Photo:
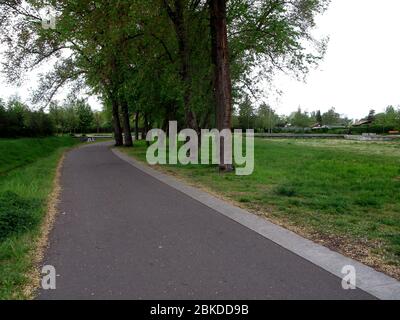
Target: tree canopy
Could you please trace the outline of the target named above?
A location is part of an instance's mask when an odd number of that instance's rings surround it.
[[[116,144],[132,145],[130,122],[132,115],[141,120],[148,129],[154,126],[165,127],[170,120],[178,120],[179,126],[197,129],[212,127],[232,128],[233,107],[238,105],[249,95],[256,99],[259,95],[256,84],[262,79],[271,79],[276,71],[289,72],[297,76],[302,76],[323,57],[326,47],[326,39],[315,39],[312,34],[316,17],[327,9],[330,0],[207,0],[131,0],[127,1],[111,0],[107,1],[95,0],[1,0],[0,5],[0,37],[5,46],[5,61],[2,69],[10,82],[16,83],[23,78],[24,73],[45,64],[52,67],[50,71],[42,75],[38,86],[33,94],[34,102],[47,106],[59,90],[67,85],[75,94],[82,91],[99,96],[112,117]],[[49,7],[55,16],[55,28],[43,28],[41,20]]]

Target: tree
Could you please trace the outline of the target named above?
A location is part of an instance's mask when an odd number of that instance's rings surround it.
[[[100,128],[101,130],[103,120],[102,113],[98,111],[97,111],[93,113],[93,115],[94,123],[96,128],[96,132],[97,134],[100,133]]]
[[[248,96],[246,96],[243,101],[243,102],[239,104],[239,114],[238,118],[240,127],[243,129],[254,129],[255,125],[254,121],[255,117],[254,108],[251,101]]]
[[[323,119],[321,113],[321,112],[319,109],[316,113],[316,120],[318,124],[318,125],[322,126],[323,124]]]
[[[81,99],[79,99],[74,103],[77,116],[78,124],[78,128],[81,134],[82,133],[88,133],[88,131],[92,126],[94,119],[93,111],[91,110],[90,106],[85,100]]]
[[[0,137],[7,137],[11,138],[22,137],[36,137],[53,135],[54,131],[53,123],[49,115],[41,109],[37,111],[33,111],[29,106],[21,101],[19,97],[15,96],[10,99],[6,104],[0,99]]]
[[[336,108],[332,108],[322,115],[322,123],[325,125],[336,125],[340,124],[341,120],[340,114],[337,113],[335,109]]]
[[[22,102],[18,96],[13,96],[15,97],[11,97],[7,103],[7,110],[8,124],[9,136],[26,136],[26,124],[27,114],[29,110],[28,106]]]
[[[267,132],[272,133],[272,131],[275,126],[279,121],[279,117],[278,117],[273,109],[268,105],[264,103],[262,104],[261,104],[257,111],[256,127],[264,131],[269,131]]]
[[[68,104],[64,106],[65,118],[65,127],[66,131],[64,132],[68,132],[71,134],[76,132],[79,126],[79,120],[75,111],[74,105],[70,104]]]
[[[199,130],[197,120],[191,108],[192,90],[192,76],[190,68],[190,51],[188,33],[188,17],[186,7],[187,9],[188,4],[186,0],[174,0],[174,9],[169,5],[167,0],[162,0],[163,4],[167,13],[173,24],[178,45],[178,54],[180,66],[179,72],[183,87],[183,98],[185,117],[185,121],[188,128]]]
[[[38,136],[42,137],[52,135],[54,131],[54,126],[52,121],[48,114],[46,114],[42,109],[38,111],[32,111],[27,113],[25,121],[26,125],[26,136]]]
[[[371,109],[367,117],[367,119],[370,123],[374,122],[375,118],[375,114],[376,114],[375,110]]]
[[[374,125],[382,126],[383,130],[383,131],[388,130],[399,130],[400,128],[400,109],[396,109],[392,106],[388,106],[383,113],[382,113],[375,115]]]
[[[54,101],[50,103],[49,108],[49,115],[54,125],[55,129],[57,133],[64,133],[67,131],[66,128],[66,117],[64,108],[59,105],[56,101]]]
[[[232,109],[246,93],[256,98],[259,94],[256,83],[262,78],[271,80],[276,69],[302,76],[323,57],[326,46],[326,39],[315,39],[311,32],[315,24],[315,17],[326,10],[329,0],[299,0],[293,1],[271,0],[237,0],[233,1],[213,0],[151,0],[111,1],[91,0],[11,1],[5,0],[0,3],[0,37],[5,46],[5,65],[3,70],[11,83],[23,78],[22,73],[55,60],[53,70],[43,76],[34,95],[35,103],[46,105],[52,100],[56,92],[70,83],[75,92],[84,91],[101,97],[108,115],[112,115],[116,145],[131,145],[131,115],[135,114],[146,130],[154,126],[165,128],[170,120],[178,120],[179,127],[187,126],[196,130],[216,125],[220,129],[232,129]],[[41,19],[38,13],[47,4],[53,4],[56,11],[57,21],[55,30],[41,28]],[[69,129],[75,131],[77,127],[71,113],[64,109]],[[221,169],[228,171],[233,169],[221,158]]]
[[[213,68],[214,70],[214,96],[216,104],[216,110],[217,128],[221,131],[225,129],[231,130],[232,126],[232,89],[228,41],[227,30],[227,15],[226,0],[209,0],[210,12],[211,46]],[[232,164],[227,163],[227,159],[224,158],[225,140],[221,136],[220,147],[220,170],[228,172],[233,171],[233,167]]]
[[[301,108],[299,107],[297,111],[293,113],[292,114],[289,118],[292,126],[300,128],[304,128],[308,127],[312,124],[313,120],[308,113],[309,112],[302,112]]]

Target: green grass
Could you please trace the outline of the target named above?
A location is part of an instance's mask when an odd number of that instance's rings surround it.
[[[356,243],[380,243],[373,252],[387,264],[399,270],[400,264],[400,143],[372,143],[336,140],[269,140],[255,139],[255,172],[250,176],[241,177],[233,174],[219,174],[215,166],[165,166],[164,170],[171,172],[207,188],[237,202],[251,210],[265,213],[273,220],[323,236],[350,239]],[[146,147],[141,141],[135,148],[125,151],[141,160],[145,161]]]
[[[23,289],[28,280],[26,274],[32,268],[31,253],[34,241],[39,236],[39,227],[45,214],[48,197],[52,190],[53,181],[58,162],[64,150],[75,145],[78,141],[68,137],[53,137],[40,139],[18,139],[12,140],[0,139],[0,299],[25,299]]]

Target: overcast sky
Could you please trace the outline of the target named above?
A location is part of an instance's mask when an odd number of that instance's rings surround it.
[[[358,119],[366,116],[371,108],[379,112],[389,105],[400,105],[400,0],[333,0],[329,9],[318,21],[317,34],[330,36],[330,40],[326,57],[317,70],[312,70],[307,79],[307,83],[302,83],[285,76],[279,76],[275,82],[275,86],[284,92],[280,97],[270,95],[268,99],[271,105],[281,114],[289,114],[300,106],[305,110],[311,111],[319,109],[325,111],[334,106],[339,113]],[[5,98],[17,93],[24,99],[29,98],[29,88],[34,87],[36,83],[34,76],[29,77],[25,85],[20,88],[4,85],[4,76],[0,75],[1,84],[0,97]],[[100,104],[91,98],[92,107],[100,108]],[[61,94],[59,98],[65,96]]]
[[[270,102],[279,113],[288,114],[299,106],[310,111],[318,109],[325,111],[334,106],[338,112],[353,118],[361,118],[366,116],[371,108],[381,112],[387,105],[400,105],[400,0],[332,0],[329,10],[318,21],[318,34],[329,35],[330,39],[327,53],[318,70],[314,70],[309,74],[306,84],[284,77],[279,77],[276,82],[276,86],[285,92],[277,103],[275,97],[270,98]]]

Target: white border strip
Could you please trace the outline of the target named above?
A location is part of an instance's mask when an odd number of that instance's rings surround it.
[[[187,185],[170,176],[164,174],[138,162],[138,161],[116,149],[112,149],[112,152],[121,159],[162,182],[181,192],[250,229],[281,246],[340,278],[344,276],[341,272],[344,266],[350,265],[355,267],[357,274],[357,287],[362,290],[382,300],[400,300],[400,282],[363,264],[304,238],[288,230],[274,224],[265,219],[257,216],[221,200],[205,192],[193,187]]]

